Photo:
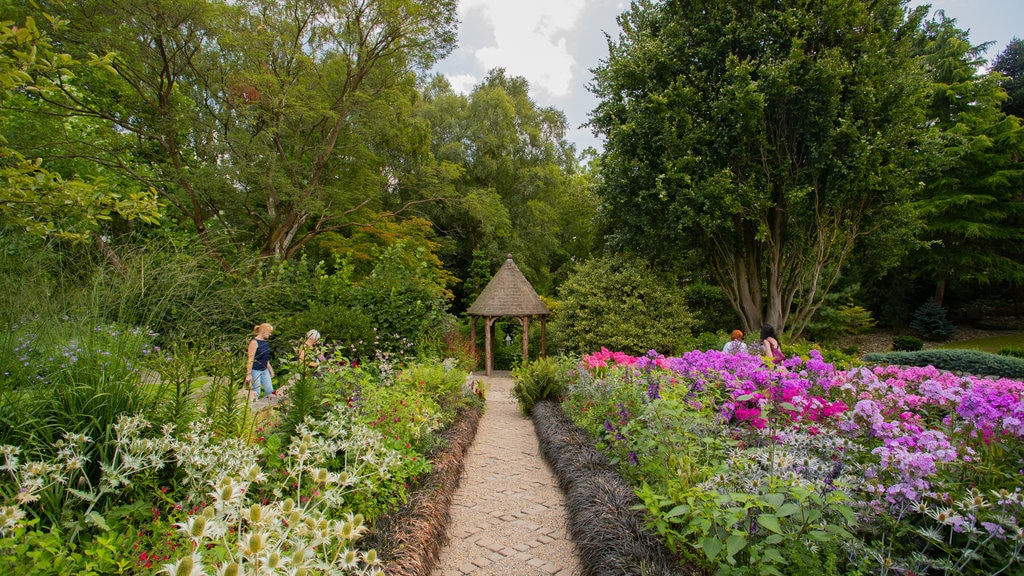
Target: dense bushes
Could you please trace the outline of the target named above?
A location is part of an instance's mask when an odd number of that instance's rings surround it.
[[[923,341],[919,338],[911,336],[893,336],[893,351],[920,351],[923,347]]]
[[[561,307],[551,326],[552,339],[558,349],[568,353],[579,353],[605,347],[641,354],[650,349],[674,351],[679,341],[690,334],[693,321],[683,291],[670,282],[661,279],[642,261],[621,256],[590,259],[578,267],[559,288]]]
[[[864,362],[910,366],[933,366],[939,369],[985,376],[1000,376],[1008,378],[1024,378],[1024,359],[1016,358],[971,350],[950,350],[932,349],[910,352],[871,353],[864,356]]]

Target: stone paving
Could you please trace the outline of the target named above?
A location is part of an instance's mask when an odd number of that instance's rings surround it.
[[[493,377],[474,375],[475,380],[487,383],[486,410],[465,461],[465,469],[451,509],[451,522],[448,528],[449,544],[442,551],[432,576],[570,576],[580,572],[575,549],[568,533],[563,494],[549,465],[543,460],[531,420],[521,412],[511,395],[512,381],[507,372],[495,372]]]

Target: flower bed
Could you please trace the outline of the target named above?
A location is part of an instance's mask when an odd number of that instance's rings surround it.
[[[865,367],[837,370],[813,350],[807,358],[791,357],[780,367],[767,366],[760,357],[696,351],[671,359],[652,353],[640,358],[603,350],[587,357],[570,375],[562,396],[565,412],[595,437],[624,476],[632,481],[658,533],[672,549],[709,572],[738,574],[857,573],[922,574],[1019,574],[1024,538],[1021,530],[1024,415],[1024,383],[957,376],[931,368]]]
[[[316,375],[301,367],[280,413],[259,425],[235,384],[241,377],[213,378],[199,399],[193,394],[200,367],[214,374],[231,374],[241,365],[235,356],[214,351],[207,357],[169,356],[150,366],[130,347],[132,363],[162,369],[161,378],[142,386],[136,369],[123,362],[83,362],[81,353],[71,366],[35,363],[32,376],[0,392],[7,416],[18,414],[18,428],[4,420],[0,431],[0,519],[0,572],[23,574],[353,574],[383,574],[383,560],[361,537],[374,529],[374,522],[402,506],[434,465],[425,456],[446,454],[442,434],[458,416],[480,408],[477,398],[463,393],[466,374],[447,362],[402,363],[388,358],[359,367],[342,358],[323,358]],[[36,345],[36,356],[47,351]]]

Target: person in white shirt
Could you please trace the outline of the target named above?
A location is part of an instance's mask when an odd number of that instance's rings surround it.
[[[731,334],[731,340],[725,344],[723,351],[730,354],[749,353],[746,345],[743,341],[743,332],[739,330],[734,330]]]

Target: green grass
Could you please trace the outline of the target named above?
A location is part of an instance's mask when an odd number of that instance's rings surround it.
[[[997,353],[1004,348],[1024,348],[1024,333],[1016,333],[1007,335],[991,337],[948,343],[935,347],[945,349],[967,349],[976,350],[993,353]]]

